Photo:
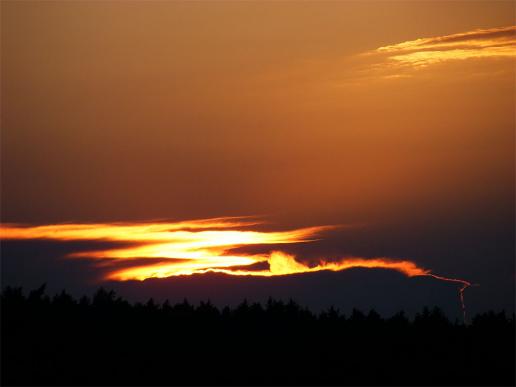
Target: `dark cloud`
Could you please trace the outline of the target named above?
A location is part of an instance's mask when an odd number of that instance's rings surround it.
[[[333,305],[348,314],[354,308],[368,310],[372,308],[385,315],[390,315],[402,309],[411,314],[421,310],[423,306],[440,306],[452,318],[460,318],[460,307],[456,286],[427,278],[408,278],[399,273],[381,269],[352,269],[341,272],[324,272],[264,278],[227,276],[215,273],[163,279],[149,279],[142,282],[112,282],[107,285],[126,297],[135,300],[144,301],[150,297],[160,301],[168,299],[172,302],[179,302],[186,298],[194,302],[208,299],[218,306],[239,304],[245,297],[248,301],[264,302],[270,297],[286,300],[290,298],[315,311],[319,311]]]

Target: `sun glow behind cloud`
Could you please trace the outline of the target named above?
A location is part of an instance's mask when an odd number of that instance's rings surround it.
[[[233,249],[251,245],[277,245],[312,241],[319,232],[335,227],[329,226],[310,227],[284,231],[260,231],[248,229],[263,222],[253,221],[242,218],[216,218],[211,219],[177,222],[90,224],[63,224],[36,226],[26,226],[15,224],[4,224],[1,228],[1,239],[46,239],[64,241],[76,241],[81,240],[119,242],[125,242],[129,246],[87,251],[81,251],[68,254],[72,258],[81,257],[102,260],[121,260],[125,261],[158,258],[167,260],[171,262],[157,265],[153,262],[145,265],[111,273],[107,278],[123,280],[135,279],[142,280],[152,277],[162,278],[177,275],[188,275],[225,269],[228,274],[238,274],[230,269],[269,261],[268,255],[235,255],[229,252]],[[256,272],[248,270],[251,275]],[[287,274],[284,269],[282,273]]]
[[[340,271],[352,268],[378,268],[398,271],[409,277],[427,276],[440,280],[461,284],[459,292],[462,305],[464,310],[463,291],[472,284],[467,281],[439,276],[411,261],[380,257],[369,258],[359,257],[348,257],[331,261],[320,259],[314,266],[298,261],[294,256],[282,251],[277,251],[277,245],[302,243],[314,241],[322,231],[336,228],[336,226],[317,226],[284,231],[260,231],[249,229],[264,222],[248,220],[241,218],[219,218],[179,222],[92,224],[61,224],[38,226],[28,226],[16,224],[5,224],[0,227],[0,238],[4,240],[27,239],[45,239],[63,241],[75,241],[86,240],[91,241],[124,242],[130,245],[125,247],[105,247],[90,251],[79,251],[68,254],[67,258],[87,258],[109,263],[113,268],[103,279],[117,281],[136,280],[141,281],[151,278],[164,278],[214,272],[237,276],[254,276],[269,277],[323,271]],[[273,251],[266,254],[236,254],[232,252],[236,249],[251,245],[256,246],[274,245]],[[117,262],[136,262],[133,266],[116,267]],[[265,264],[265,268],[256,268],[257,264]],[[149,259],[149,264],[141,264],[142,260]],[[154,262],[156,258],[162,259],[159,263]]]
[[[127,261],[149,258],[149,264],[135,266],[114,271],[108,274],[107,279],[118,280],[144,280],[148,278],[161,278],[182,275],[189,275],[210,272],[220,272],[231,275],[271,276],[313,272],[324,270],[338,271],[354,267],[383,268],[397,270],[409,276],[424,275],[430,271],[419,267],[414,262],[384,258],[347,258],[337,261],[329,261],[321,260],[315,267],[299,262],[293,256],[281,251],[275,251],[269,254],[234,254],[231,250],[251,245],[257,246],[291,244],[314,241],[322,231],[335,228],[335,226],[317,226],[284,231],[260,231],[248,229],[261,223],[241,218],[218,218],[172,223],[165,222],[149,223],[81,224],[62,224],[38,226],[33,227],[14,224],[4,224],[1,229],[1,239],[49,239],[65,241],[84,240],[92,240],[126,242],[131,245],[120,248],[106,248],[90,251],[73,252],[67,257],[76,258],[89,258],[101,260],[120,260]],[[268,268],[258,270],[245,267],[264,262],[268,264]],[[159,258],[169,262],[154,263],[151,258]]]
[[[241,220],[244,218],[216,218],[172,223],[163,222],[151,223],[81,224],[62,224],[39,226],[26,226],[14,224],[3,224],[0,230],[2,239],[46,239],[66,241],[85,240],[117,241],[130,243],[130,247],[116,248],[105,248],[97,250],[74,252],[67,256],[73,258],[89,258],[103,260],[121,260],[125,261],[158,258],[171,261],[157,264],[150,261],[148,265],[141,265],[113,271],[107,278],[117,280],[144,280],[148,278],[161,278],[182,275],[189,275],[210,272],[220,272],[233,275],[271,276],[313,272],[324,270],[338,271],[356,267],[393,269],[399,271],[408,276],[427,275],[430,271],[419,267],[412,261],[384,258],[370,258],[350,257],[335,261],[320,260],[314,267],[296,260],[294,256],[280,251],[274,251],[269,254],[243,254],[235,255],[230,251],[245,246],[292,244],[314,241],[322,231],[336,228],[336,226],[317,226],[284,231],[259,231],[247,229],[262,223],[257,221]],[[241,268],[264,262],[268,263],[268,269],[255,270]]]

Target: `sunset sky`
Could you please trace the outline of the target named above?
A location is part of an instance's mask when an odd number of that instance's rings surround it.
[[[514,1],[457,1],[223,2],[1,1],[1,167],[2,283],[35,287],[46,281],[52,289],[71,288],[83,293],[109,278],[105,251],[126,252],[137,243],[142,249],[130,257],[141,259],[163,258],[164,239],[178,260],[231,256],[237,270],[248,264],[271,264],[274,250],[306,267],[350,258],[407,262],[441,276],[481,284],[466,291],[471,310],[514,308],[515,264],[514,191],[516,11]],[[183,299],[191,294],[226,297],[218,289],[247,289],[244,278],[226,278],[220,272],[218,277],[177,278],[186,286],[166,291],[159,284],[150,291],[143,282],[134,282],[126,292]],[[363,273],[353,288],[366,297],[389,290],[370,281],[378,275]],[[41,236],[28,227],[62,224],[78,225],[81,233],[64,237],[69,227]],[[296,283],[296,287],[311,286],[313,300],[325,280],[317,284],[318,273],[305,273],[311,284]],[[421,286],[413,278],[396,278],[408,292]],[[167,223],[167,229],[138,229],[141,224]],[[446,304],[440,297],[456,298],[456,285],[435,299]],[[332,291],[345,298],[341,277]],[[89,223],[101,235],[83,234]],[[176,227],[178,234],[163,237],[160,233]],[[159,250],[148,241],[158,232]],[[180,245],[193,239],[204,247]],[[289,287],[281,286],[281,295],[290,296]],[[236,249],[228,255],[223,245]],[[113,231],[113,223],[126,225]],[[307,271],[297,266],[293,274]],[[225,281],[239,281],[228,288]],[[320,299],[330,291],[321,289]]]

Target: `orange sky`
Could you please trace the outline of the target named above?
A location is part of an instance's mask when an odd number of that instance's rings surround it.
[[[254,214],[323,217],[338,210],[351,220],[364,221],[426,208],[436,212],[493,201],[511,194],[514,114],[514,43],[506,56],[446,60],[416,69],[393,65],[391,58],[374,50],[408,41],[513,25],[514,6],[512,2],[350,2],[300,3],[220,2],[2,2],[2,213],[5,221],[40,222],[70,220],[184,218]]]

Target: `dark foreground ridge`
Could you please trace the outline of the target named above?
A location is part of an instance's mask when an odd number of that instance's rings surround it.
[[[98,290],[92,299],[84,297],[77,301],[64,292],[51,298],[46,296],[42,287],[25,296],[21,288],[5,288],[1,294],[2,322],[1,385],[515,385],[515,329],[514,316],[491,312],[475,316],[470,325],[449,321],[439,308],[425,309],[409,321],[402,312],[385,319],[372,310],[366,314],[356,310],[346,317],[333,308],[317,315],[294,303],[270,300],[264,305],[243,302],[238,307],[219,310],[207,301],[196,306],[187,303],[158,305],[151,299],[145,304],[132,304],[116,296],[113,291]]]

